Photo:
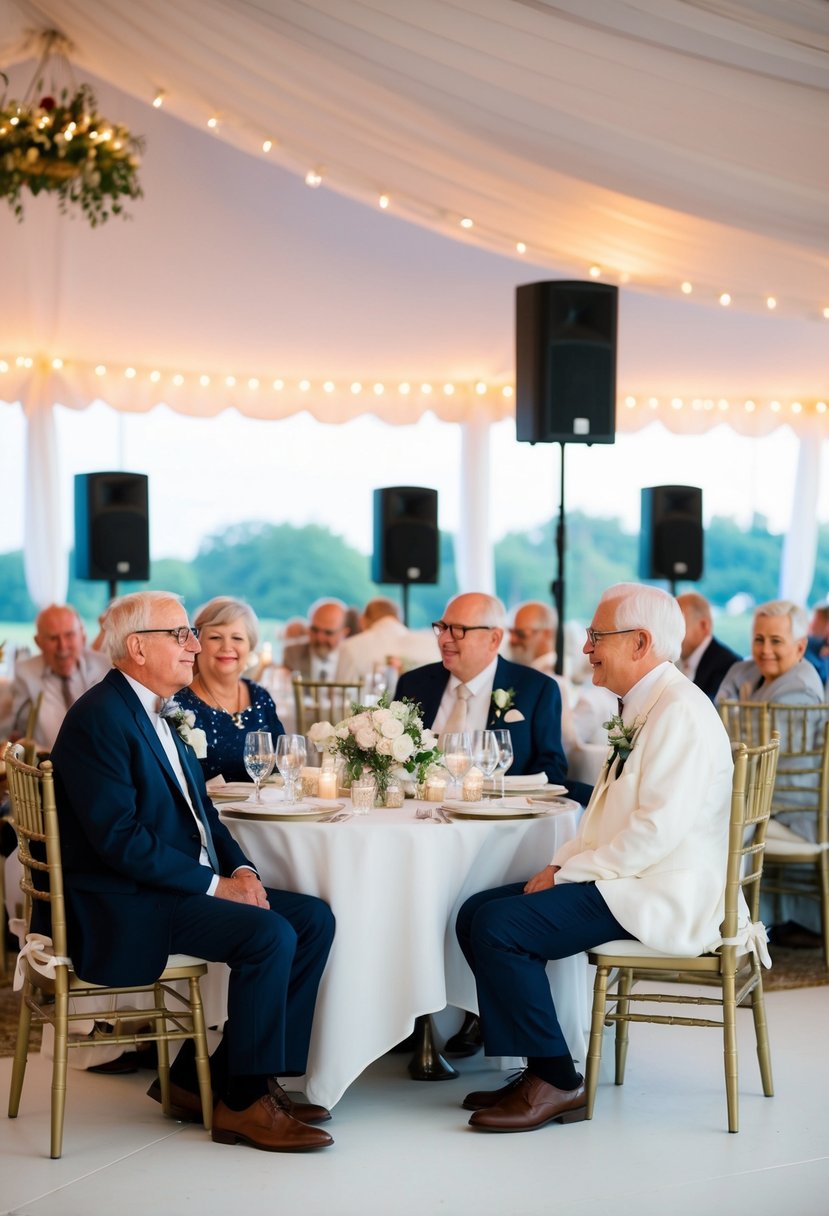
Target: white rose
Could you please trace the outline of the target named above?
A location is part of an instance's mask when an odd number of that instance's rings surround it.
[[[344,724],[342,724],[336,728],[334,732],[335,737],[339,739],[348,739],[350,732],[348,726]]]
[[[371,720],[369,714],[364,712],[356,715],[346,720],[350,732],[356,736],[361,729],[370,728],[371,724]]]
[[[395,760],[404,761],[410,757],[414,751],[414,745],[412,739],[407,735],[403,734],[392,741],[392,754]]]
[[[404,732],[403,723],[398,719],[391,716],[381,725],[381,732],[384,737],[388,739],[395,739],[401,736]]]
[[[184,723],[190,728],[195,727],[196,720],[195,713],[189,710],[184,712]]]
[[[188,731],[186,741],[193,749],[198,760],[207,757],[207,740],[206,733],[201,728],[197,728]]]
[[[499,709],[503,709],[508,704],[509,698],[509,693],[503,689],[495,689],[492,694],[492,698],[495,704]]]
[[[379,736],[370,726],[363,726],[357,731],[355,736],[358,746],[362,749],[367,751],[374,749],[378,741]]]
[[[372,711],[371,714],[372,723],[376,729],[380,729],[385,721],[391,717],[389,710],[385,708],[380,708]]]
[[[376,751],[378,755],[391,756],[393,753],[393,740],[386,738],[380,738],[377,744]]]
[[[405,719],[409,711],[409,707],[402,701],[396,700],[391,702],[389,708],[389,712],[394,716],[401,719]]]
[[[421,747],[423,751],[431,750],[437,746],[438,740],[436,735],[428,728],[422,731],[421,736]]]
[[[308,736],[314,744],[320,745],[326,741],[329,737],[335,733],[335,729],[331,723],[327,720],[312,724],[308,731]]]

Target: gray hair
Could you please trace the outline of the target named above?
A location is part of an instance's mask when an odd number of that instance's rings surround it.
[[[757,606],[753,617],[762,617],[788,616],[790,620],[792,637],[794,641],[808,637],[809,617],[805,608],[789,600],[773,600]]]
[[[198,609],[193,625],[200,630],[220,625],[228,625],[240,619],[243,621],[251,651],[255,649],[259,639],[259,622],[253,610],[245,601],[227,596],[219,596],[212,599]]]
[[[617,628],[646,629],[651,635],[653,655],[659,659],[674,662],[680,657],[682,641],[685,633],[685,621],[680,608],[673,596],[663,589],[649,585],[629,583],[620,583],[609,588],[601,595],[600,602],[618,600],[614,618]]]
[[[182,604],[181,596],[165,591],[142,591],[128,594],[113,600],[106,611],[103,623],[104,637],[102,649],[114,665],[126,657],[126,641],[129,635],[149,627],[152,605],[173,602]]]

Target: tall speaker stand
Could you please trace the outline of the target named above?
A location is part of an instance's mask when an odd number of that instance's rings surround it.
[[[409,615],[409,587],[410,585],[408,581],[404,581],[401,585],[402,605],[402,623],[408,627]]]
[[[118,595],[118,586],[117,581],[109,579],[108,582],[108,602],[112,602]]]
[[[557,576],[550,586],[558,617],[556,644],[556,673],[562,675],[564,670],[565,579],[566,526],[565,521],[565,452],[566,444],[562,441],[560,445],[560,493],[559,516],[555,540],[557,560]]]

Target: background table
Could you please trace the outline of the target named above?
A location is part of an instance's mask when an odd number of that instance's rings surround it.
[[[456,821],[448,825],[415,819],[416,804],[408,800],[400,810],[377,810],[341,823],[291,822],[224,816],[228,826],[267,885],[321,896],[331,906],[338,926],[318,998],[304,1088],[310,1100],[332,1107],[363,1069],[411,1033],[415,1016],[440,1011],[448,1004],[477,1011],[475,983],[453,933],[457,911],[469,894],[529,876],[547,864],[560,844],[574,835],[579,807],[571,802],[547,815],[524,819]],[[562,1027],[574,1058],[584,1063],[588,1009],[585,955],[547,965]],[[208,998],[214,1010],[216,993]]]

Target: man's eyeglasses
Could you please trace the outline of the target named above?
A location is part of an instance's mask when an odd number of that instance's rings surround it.
[[[309,628],[309,633],[326,637],[335,637],[342,630],[338,629],[326,629],[311,625]]]
[[[511,638],[516,638],[520,641],[525,641],[534,633],[544,631],[544,627],[534,627],[529,629],[520,629],[510,628],[509,633]]]
[[[469,626],[457,624],[450,624],[442,620],[432,623],[432,627],[436,636],[440,637],[444,632],[448,631],[453,640],[462,640],[468,632],[479,630],[491,630],[497,627],[483,625]]]
[[[595,647],[596,643],[606,636],[625,634],[639,631],[635,628],[599,631],[589,628],[586,631],[587,637],[591,645]]]
[[[166,634],[175,638],[179,646],[185,646],[190,636],[197,640],[199,635],[199,629],[188,625],[176,628],[162,629],[147,629],[132,631],[137,634]]]

